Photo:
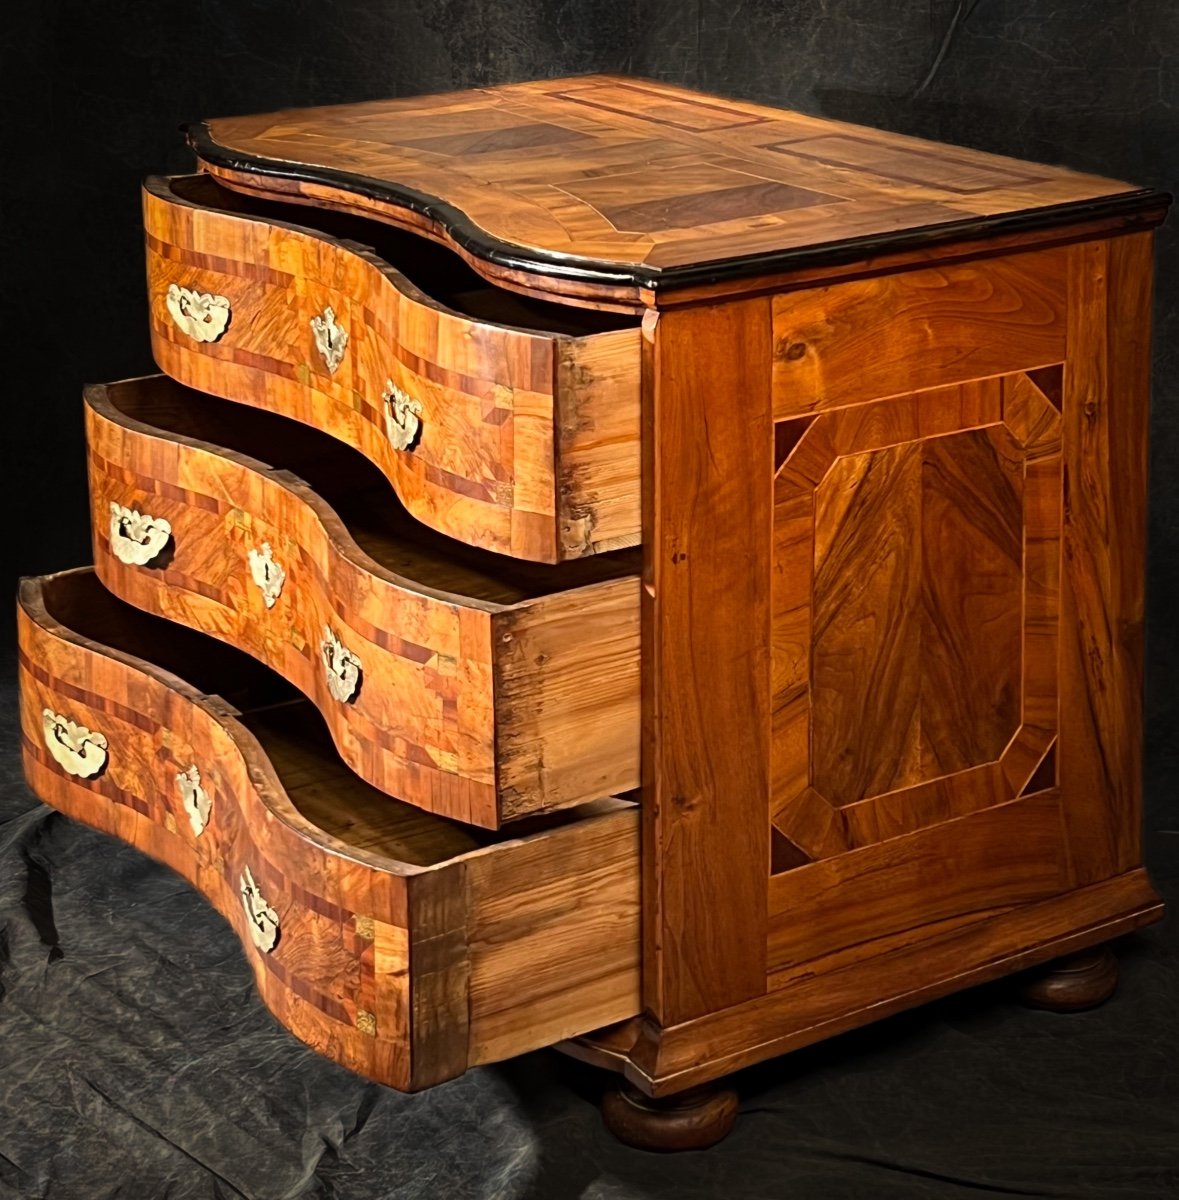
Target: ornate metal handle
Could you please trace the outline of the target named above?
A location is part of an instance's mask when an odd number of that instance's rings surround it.
[[[269,953],[277,942],[279,934],[279,919],[277,914],[262,895],[255,882],[248,866],[242,872],[239,883],[244,910],[246,914],[251,938],[257,948],[264,953]]]
[[[325,625],[321,649],[329,691],[338,702],[350,702],[358,691],[362,667],[359,658],[345,647],[331,628]]]
[[[394,448],[400,450],[410,450],[418,437],[421,427],[422,404],[388,379],[383,397],[385,408],[385,422],[387,435]]]
[[[285,571],[280,564],[273,559],[271,547],[268,542],[263,542],[259,548],[249,550],[248,559],[252,580],[261,591],[265,605],[268,609],[274,606],[281,593],[286,577]]]
[[[198,342],[209,343],[217,341],[226,331],[232,313],[229,298],[221,295],[196,292],[173,283],[168,288],[165,299],[167,309],[176,325],[186,334]]]
[[[329,373],[334,374],[342,361],[348,342],[348,332],[336,322],[333,308],[329,305],[325,307],[322,314],[311,318],[310,323],[314,338],[316,348],[322,357]]]
[[[201,776],[198,768],[194,763],[186,770],[176,774],[175,779],[180,791],[184,807],[195,835],[200,836],[206,827],[211,811],[212,801],[201,784]]]
[[[101,772],[108,759],[108,745],[106,736],[80,725],[46,707],[42,714],[44,740],[53,758],[67,773],[85,779],[92,778]]]
[[[159,555],[166,545],[172,533],[170,524],[166,519],[153,517],[111,502],[109,539],[112,551],[118,560],[129,565],[146,565]]]

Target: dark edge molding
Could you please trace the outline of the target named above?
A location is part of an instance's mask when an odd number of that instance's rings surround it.
[[[424,216],[441,226],[456,246],[477,258],[501,268],[609,288],[639,287],[657,294],[683,288],[700,287],[820,265],[840,265],[944,243],[1039,230],[1067,224],[1122,217],[1128,225],[1150,227],[1161,222],[1172,195],[1156,189],[1143,188],[1099,198],[913,228],[785,250],[753,254],[670,268],[613,263],[520,246],[500,239],[479,227],[461,210],[439,198],[399,184],[341,170],[244,154],[216,142],[206,121],[183,126],[188,144],[202,162],[234,172],[340,188],[365,198],[394,205]]]

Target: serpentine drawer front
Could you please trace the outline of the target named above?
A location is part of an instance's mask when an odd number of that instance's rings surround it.
[[[291,421],[193,393],[163,376],[88,389],[86,406],[95,556],[99,577],[117,595],[142,608],[229,641],[275,669],[318,705],[341,755],[364,779],[393,796],[440,814],[490,828],[541,811],[567,807],[637,786],[639,779],[639,563],[631,550],[548,568],[474,550],[431,533],[401,510],[384,479],[363,457],[324,435]]]
[[[90,570],[23,581],[18,609],[24,765],[32,787],[55,808],[133,844],[174,869],[203,893],[237,931],[265,1002],[284,1025],[307,1043],[353,1069],[404,1091],[432,1085],[481,1063],[503,1059],[638,1012],[638,878],[637,807],[623,800],[607,799],[506,840],[419,811],[368,788],[338,761],[315,710],[277,677],[239,652],[131,609],[104,591]]]
[[[307,207],[282,206],[240,196],[200,176],[147,181],[144,203],[153,350],[159,366],[184,384],[311,423],[361,451],[385,473],[409,512],[434,529],[481,548],[552,563],[639,542],[639,336],[636,319],[530,300],[488,285],[449,250],[380,224]]]

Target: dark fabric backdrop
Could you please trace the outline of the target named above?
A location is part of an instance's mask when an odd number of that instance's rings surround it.
[[[375,1197],[897,1197],[1011,1195],[1126,1198],[1179,1196],[1179,970],[1168,925],[1129,939],[1123,992],[1099,1014],[1067,1019],[1018,1012],[996,987],[945,1002],[742,1076],[744,1124],[717,1152],[667,1163],[613,1146],[596,1124],[593,1073],[548,1053],[477,1073],[410,1100],[361,1082],[297,1046],[261,1009],[233,935],[187,886],[135,853],[37,807],[18,779],[11,688],[0,692],[0,1198]],[[10,6],[4,13],[0,193],[4,578],[88,562],[80,385],[149,371],[137,186],[144,173],[188,169],[178,125],[203,116],[356,100],[599,69],[639,74],[1176,190],[1179,173],[1179,6],[1172,0],[402,0],[57,1]],[[1148,650],[1148,856],[1157,881],[1178,903],[1175,802],[1176,633],[1179,256],[1172,221],[1160,232],[1153,435]]]

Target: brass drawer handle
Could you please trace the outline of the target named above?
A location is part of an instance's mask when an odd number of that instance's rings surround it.
[[[231,306],[228,298],[221,295],[196,292],[173,283],[168,288],[165,300],[168,311],[178,328],[190,337],[201,343],[211,343],[217,341],[227,329],[231,313]]]
[[[394,448],[403,451],[410,450],[419,434],[421,427],[422,404],[388,378],[383,396],[385,407],[385,422],[387,435]]]
[[[111,502],[109,538],[112,552],[119,561],[129,565],[146,565],[158,556],[167,544],[172,533],[170,523],[162,518],[157,518]]]
[[[322,314],[311,318],[310,323],[314,338],[316,348],[323,359],[329,373],[334,374],[343,359],[348,341],[348,333],[343,327],[337,324],[332,306],[327,305]]]
[[[361,671],[361,662],[355,654],[346,648],[331,628],[325,624],[321,649],[329,691],[335,700],[345,703],[351,701],[358,691]]]
[[[195,835],[200,836],[206,828],[211,811],[212,801],[201,784],[201,776],[198,768],[194,763],[186,770],[176,774],[175,779],[181,794],[183,806]]]
[[[262,895],[253,878],[250,867],[243,868],[239,883],[244,910],[246,914],[251,938],[257,948],[264,953],[269,953],[277,943],[279,932],[279,919],[277,914]]]
[[[248,559],[251,576],[253,581],[261,591],[265,605],[268,609],[273,607],[280,595],[286,578],[286,573],[280,564],[273,559],[271,545],[264,541],[259,548],[249,550]]]
[[[42,727],[44,740],[53,759],[69,774],[86,779],[92,778],[101,772],[108,759],[108,745],[106,737],[97,731],[93,732],[46,707],[42,714]]]

